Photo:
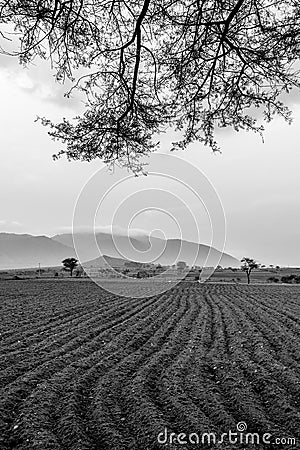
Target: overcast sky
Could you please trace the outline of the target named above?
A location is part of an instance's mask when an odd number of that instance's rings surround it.
[[[73,210],[78,194],[92,174],[103,166],[99,160],[91,163],[69,162],[63,159],[54,162],[51,155],[60,149],[61,145],[50,140],[44,127],[34,122],[37,115],[58,121],[64,117],[73,117],[83,109],[79,99],[66,100],[63,95],[66,89],[56,83],[46,65],[42,64],[25,69],[19,66],[16,60],[0,55],[1,123],[0,146],[1,167],[0,172],[0,231],[22,233],[53,235],[71,229]],[[265,144],[259,136],[248,133],[225,131],[218,135],[223,154],[214,154],[208,149],[199,144],[192,145],[189,150],[176,154],[198,167],[206,175],[218,193],[226,215],[227,229],[226,251],[237,257],[251,256],[266,264],[300,265],[300,210],[299,206],[300,176],[299,130],[300,126],[300,102],[294,97],[290,100],[295,122],[290,127],[281,119],[276,119],[270,124],[266,124]],[[136,217],[133,226],[148,231],[161,227],[166,237],[178,237],[178,231],[162,213],[148,213]],[[165,134],[162,139],[161,151],[167,153],[172,139],[172,134]],[[202,227],[202,210],[192,202],[189,206]],[[111,222],[110,216],[103,214],[97,223],[106,228]],[[140,189],[146,181],[140,180],[134,186]],[[202,241],[208,241],[208,236],[203,230]],[[183,238],[193,238],[186,229]],[[118,201],[122,201],[122,191]]]

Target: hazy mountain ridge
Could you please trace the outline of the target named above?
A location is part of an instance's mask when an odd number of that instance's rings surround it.
[[[145,262],[152,258],[152,262],[167,265],[173,264],[180,260],[186,261],[190,265],[204,265],[209,251],[215,261],[219,261],[222,266],[226,267],[230,266],[235,267],[241,265],[237,259],[225,253],[223,255],[217,250],[206,245],[175,239],[164,240],[157,238],[151,238],[151,244],[148,236],[129,237],[121,236],[112,236],[106,233],[99,233],[95,236],[90,233],[80,233],[75,236],[76,251],[81,262],[99,260],[95,264],[100,266],[105,263],[103,258],[105,254],[105,260],[109,263],[114,261],[120,265],[127,260]],[[71,233],[56,235],[51,238],[46,236],[35,236],[28,234],[0,233],[0,269],[29,268],[38,267],[39,262],[42,267],[59,266],[64,258],[71,257],[77,257],[73,245],[73,238]],[[209,258],[207,265],[212,265]]]
[[[46,236],[34,236],[27,234],[0,233],[0,269],[29,268],[38,267],[39,262],[43,266],[58,266],[65,257],[76,257],[75,250]]]
[[[130,237],[118,235],[111,236],[107,233],[77,233],[74,237],[74,241],[78,255],[82,261],[90,261],[95,259],[102,255],[134,261],[159,263],[165,265],[170,265],[175,263],[179,260],[185,261],[190,265],[202,265],[211,266],[216,264],[220,264],[224,267],[236,267],[240,266],[240,262],[232,256],[207,245],[197,243],[178,239],[173,239],[163,240],[159,238],[146,236],[140,236]],[[72,234],[68,233],[55,236],[51,238],[63,244],[71,246],[73,242]]]

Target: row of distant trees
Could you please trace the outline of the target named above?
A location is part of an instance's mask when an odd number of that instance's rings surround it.
[[[73,258],[67,258],[62,261],[63,266],[64,270],[69,271],[72,278],[74,270],[78,267],[78,263],[79,263],[77,259],[72,257]],[[144,264],[130,261],[125,263],[125,267],[138,268],[142,268],[145,266]],[[187,265],[184,261],[179,261],[176,266],[178,270],[183,270],[189,267]],[[163,267],[159,264],[154,268],[158,271],[164,271]],[[129,269],[125,269],[124,274],[127,270],[129,273]]]
[[[283,284],[284,283],[291,284],[300,284],[300,277],[299,275],[291,274],[290,275],[286,275],[281,277],[281,279],[279,280],[279,278],[275,277],[274,276],[269,278],[268,281],[274,283],[279,283],[280,280]]]
[[[241,266],[241,270],[245,272],[247,277],[247,283],[250,284],[251,276],[252,271],[255,269],[259,269],[261,267],[265,267],[258,263],[255,259],[247,257],[243,257],[241,261],[242,265]],[[78,265],[78,260],[72,257],[73,258],[67,258],[62,261],[63,266],[65,270],[70,272],[71,278],[73,275],[74,270]],[[186,263],[181,261],[177,265],[178,268],[183,268],[187,267]],[[282,276],[282,282],[291,282],[290,278],[287,280],[283,280],[283,278],[287,278]],[[280,266],[276,266],[277,269]],[[299,281],[300,283],[300,278]]]

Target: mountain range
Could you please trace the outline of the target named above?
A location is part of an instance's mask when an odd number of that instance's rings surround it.
[[[29,268],[35,267],[39,264],[43,267],[59,266],[62,260],[68,257],[77,257],[83,263],[87,261],[91,262],[95,260],[95,265],[100,265],[105,262],[101,257],[105,255],[106,261],[120,265],[127,260],[134,261],[159,263],[163,265],[173,264],[180,260],[186,261],[188,265],[213,265],[217,263],[225,267],[236,267],[240,265],[237,259],[212,247],[205,245],[178,239],[163,239],[141,235],[130,237],[119,235],[113,235],[101,232],[102,233],[76,233],[73,238],[72,233],[59,234],[52,237],[42,236],[35,236],[28,234],[0,233],[0,269]]]

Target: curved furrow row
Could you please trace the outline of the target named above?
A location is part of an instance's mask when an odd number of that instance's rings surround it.
[[[169,318],[162,321],[159,320],[159,327],[155,326],[152,319],[151,333],[145,334],[146,339],[145,342],[142,346],[137,346],[135,350],[128,353],[126,358],[121,359],[121,364],[118,364],[118,360],[114,360],[116,368],[112,368],[112,372],[101,380],[100,384],[105,382],[113,383],[117,376],[115,372],[117,369],[122,372],[124,364],[127,371],[130,369],[134,371],[137,360],[142,360],[146,357],[141,349],[146,346],[148,353],[157,351],[157,346],[154,346],[153,335],[158,337],[161,333],[166,334],[166,331],[162,332],[161,329],[165,324],[168,324],[168,333],[171,333],[173,328],[176,327],[176,321],[178,321],[181,316],[185,314],[185,310],[182,310],[182,307],[178,308],[178,302],[174,296],[172,304],[172,309],[169,313]],[[108,441],[107,433],[111,432],[113,436],[115,433],[105,426],[109,422],[109,411],[103,407],[98,411],[101,417],[105,416],[105,420],[98,420],[99,424],[94,428],[99,440],[104,439],[103,434]],[[83,381],[88,381],[84,395],[81,396],[85,399],[89,395],[94,383],[97,383],[100,376],[98,366],[88,374],[89,380],[86,376]],[[109,401],[109,397],[101,396],[104,400]],[[67,444],[65,441],[64,445],[67,449]],[[91,397],[95,397],[93,393]],[[92,414],[96,414],[95,410]],[[104,424],[102,427],[101,423]]]
[[[96,342],[100,339],[102,334],[107,330],[112,330],[116,327],[124,325],[142,311],[152,305],[156,300],[151,299],[146,302],[141,302],[136,306],[132,308],[129,307],[125,310],[123,315],[120,315],[117,310],[113,309],[107,318],[101,315],[98,318],[96,310],[89,324],[82,327],[83,332],[78,331],[77,327],[71,331],[69,329],[63,330],[59,336],[56,330],[46,342],[42,341],[38,348],[33,348],[29,347],[28,352],[28,361],[24,356],[24,352],[19,352],[22,357],[21,361],[17,360],[15,365],[3,370],[0,374],[0,378],[5,379],[11,383],[19,377],[25,372],[29,370],[33,370],[39,366],[54,358],[60,357],[73,351],[80,347],[84,349],[86,345],[90,348],[91,343]],[[101,341],[102,345],[106,345],[106,341]],[[6,355],[2,358],[6,360]],[[94,328],[90,327],[93,323]]]
[[[283,320],[274,313],[258,304],[249,300],[248,302],[247,298],[242,301],[240,299],[237,292],[235,290],[230,293],[228,292],[225,294],[218,293],[218,296],[227,299],[241,311],[245,311],[248,316],[246,319],[256,323],[256,327],[261,327],[260,330],[263,334],[268,342],[268,346],[275,351],[279,351],[289,340],[289,349],[297,359],[298,342],[296,337],[292,330],[292,326],[287,326]],[[295,346],[290,345],[291,343]],[[268,340],[268,335],[270,339]]]
[[[4,285],[5,296],[1,296],[3,309],[7,312],[2,325],[3,337],[15,335],[11,329],[11,325],[15,320],[19,320],[20,326],[16,332],[20,331],[25,332],[28,327],[30,328],[40,325],[45,325],[45,321],[49,321],[67,317],[74,312],[79,312],[84,311],[85,307],[98,301],[101,291],[104,295],[104,301],[108,301],[113,296],[94,286],[93,289],[85,289],[85,295],[84,302],[78,302],[77,296],[81,291],[77,286],[73,286],[68,282],[62,282],[55,288],[59,290],[59,296],[51,290],[40,284],[39,288],[36,293],[32,291],[34,287],[34,281],[32,284],[28,284],[28,293],[21,295],[14,294],[10,302],[6,301],[7,292]],[[21,283],[25,291],[27,284]],[[12,286],[8,282],[7,287]]]
[[[284,325],[277,319],[275,314],[271,314],[271,312],[261,311],[259,307],[255,309],[244,305],[247,315],[246,321],[249,320],[255,323],[257,328],[261,331],[270,348],[275,352],[285,365],[291,365],[295,370],[299,370],[300,364],[299,343],[299,339],[295,336],[290,328]],[[238,304],[239,304],[239,300],[234,296],[230,299]]]
[[[87,372],[91,369],[96,368],[104,373],[109,369],[109,364],[113,367],[118,359],[122,359],[124,351],[124,342],[128,342],[128,355],[132,351],[132,347],[139,346],[139,341],[143,340],[142,332],[144,325],[150,324],[155,327],[153,319],[155,315],[161,315],[162,319],[164,318],[163,310],[164,304],[160,304],[159,299],[156,299],[156,309],[152,311],[143,311],[143,315],[139,317],[133,317],[130,323],[123,324],[124,326],[118,330],[119,332],[114,340],[110,342],[110,334],[113,330],[107,330],[106,335],[102,336],[107,344],[100,350],[99,346],[94,347],[93,351],[89,348],[84,349],[80,348],[75,358],[68,354],[64,361],[64,367],[58,367],[57,376],[55,376],[56,372],[47,371],[48,378],[43,372],[35,376],[41,379],[45,379],[50,378],[51,390],[55,384],[58,388],[58,400],[62,400],[60,388],[73,378],[79,374]],[[31,388],[34,392],[32,397],[39,396],[39,387],[33,384]],[[166,299],[164,303],[173,306],[173,312],[176,308],[176,304],[170,299]],[[65,387],[64,393],[70,393],[68,383]],[[119,353],[118,355],[113,353],[114,351]],[[29,403],[31,402],[32,398],[29,398]],[[55,359],[57,365],[58,361],[59,360]],[[42,392],[44,388],[42,384]],[[126,334],[129,337],[126,339]]]
[[[108,446],[110,442],[113,442],[114,448],[130,448],[134,443],[128,434],[129,422],[123,423],[122,418],[128,414],[124,410],[126,407],[127,398],[123,396],[123,390],[128,383],[132,386],[132,379],[137,370],[146,363],[151,357],[155,357],[161,350],[165,341],[168,342],[168,351],[171,351],[172,347],[169,343],[179,324],[185,319],[188,309],[188,304],[174,295],[172,308],[168,313],[168,316],[161,322],[158,317],[159,327],[152,328],[145,341],[138,346],[125,357],[115,364],[111,371],[107,372],[103,377],[94,378],[94,383],[89,386],[88,394],[92,397],[92,402],[87,411],[87,417],[91,417],[91,421],[94,425],[94,432],[95,440],[99,446],[104,445]],[[153,421],[163,425],[159,420],[159,415],[154,406],[147,413],[147,417],[151,416]],[[139,394],[137,391],[131,395]],[[151,410],[156,412],[150,414]],[[176,309],[173,308],[177,304]]]
[[[137,411],[144,417],[144,422],[147,418],[147,409],[145,411],[139,407],[140,397],[151,407],[155,407],[161,416],[171,429],[177,431],[181,424],[184,422],[191,427],[199,420],[208,424],[208,420],[206,416],[192,404],[181,389],[181,384],[177,382],[179,371],[184,370],[184,367],[193,356],[196,343],[200,340],[203,334],[203,324],[199,325],[199,319],[202,309],[200,305],[187,297],[186,301],[190,301],[190,307],[185,319],[179,324],[169,340],[169,345],[164,345],[161,350],[150,359],[145,366],[141,367],[136,373],[131,383],[127,388],[128,395],[124,391],[124,399],[128,398],[130,401],[127,409],[132,417],[132,424],[134,424],[134,412]],[[162,426],[154,428],[152,424],[152,438],[163,430]],[[130,395],[130,388],[139,394],[132,399]],[[143,430],[141,427],[139,441],[143,442],[142,436]],[[143,445],[149,445],[146,440]]]
[[[132,316],[129,321],[122,322],[115,328],[109,328],[96,338],[89,341],[84,345],[71,346],[72,352],[70,349],[70,344],[67,342],[63,348],[57,350],[56,354],[52,353],[51,358],[42,364],[37,368],[28,372],[20,379],[5,388],[0,405],[0,408],[10,424],[14,420],[10,415],[11,407],[22,402],[38,385],[40,380],[45,380],[49,379],[57,372],[61,371],[70,364],[76,364],[76,360],[79,366],[84,363],[84,357],[91,358],[93,362],[104,354],[109,354],[111,357],[111,344],[110,342],[111,336],[117,329],[120,333],[135,322],[143,321],[143,318],[153,319],[149,313],[149,309],[152,305],[150,305],[139,313],[139,317]],[[156,298],[157,308],[160,308],[159,299]],[[67,351],[63,352],[65,346],[69,351]],[[122,347],[122,341],[118,343]]]
[[[223,406],[218,394],[218,387],[211,376],[216,358],[220,361],[220,354],[224,354],[227,347],[227,341],[220,311],[216,306],[209,293],[204,290],[195,290],[190,293],[191,301],[203,307],[201,313],[196,319],[191,330],[189,343],[184,350],[163,373],[161,380],[157,379],[154,390],[159,393],[158,397],[161,402],[162,407],[166,412],[166,416],[172,414],[174,425],[179,431],[183,426],[184,411],[187,411],[186,418],[186,426],[191,432],[201,425],[202,429],[206,431],[217,429],[219,422],[232,423],[232,417]],[[204,314],[209,309],[215,325],[207,325]],[[153,378],[150,372],[149,377]]]
[[[163,294],[148,298],[125,298],[110,294],[88,282],[32,282],[3,283],[7,290],[7,297],[1,305],[4,314],[3,343],[4,370],[0,371],[4,387],[0,404],[0,447],[4,450],[134,450],[163,448],[157,441],[158,434],[167,429],[169,433],[214,432],[218,434],[236,429],[237,422],[245,420],[251,433],[270,433],[274,436],[294,436],[300,439],[299,428],[300,413],[299,338],[299,295],[297,287],[205,284],[182,282]],[[188,450],[189,446],[173,444],[167,448]],[[212,448],[231,449],[231,444],[216,445]],[[246,446],[237,444],[233,448],[242,449]],[[24,323],[17,329],[16,325],[20,319]],[[147,289],[147,283],[140,288]]]
[[[209,352],[204,355],[199,351],[196,357],[194,373],[203,380],[205,386],[213,392],[219,403],[206,404],[203,406],[207,409],[207,413],[211,416],[216,425],[234,429],[236,423],[243,417],[256,416],[262,418],[264,414],[262,407],[251,387],[241,379],[240,372],[237,365],[236,360],[231,357],[235,348],[243,345],[239,329],[234,322],[228,320],[228,309],[212,295],[213,300],[216,309],[219,309],[220,327],[223,331],[222,340],[217,336],[215,344]],[[191,384],[185,383],[185,387],[196,399],[201,391],[201,385],[191,370],[191,374],[188,380]],[[197,368],[203,366],[204,370],[202,372]]]
[[[2,365],[9,368],[0,373],[0,379],[7,376],[7,372],[11,374],[12,368],[11,362],[16,361],[16,354],[22,357],[22,363],[17,362],[19,375],[23,367],[23,370],[28,369],[28,361],[30,361],[30,370],[53,357],[52,352],[58,349],[62,352],[67,352],[76,347],[90,341],[108,329],[111,329],[119,324],[124,322],[152,304],[155,300],[152,299],[147,301],[129,304],[127,308],[121,308],[119,309],[117,305],[112,308],[108,308],[108,313],[102,314],[95,309],[82,323],[75,322],[70,328],[66,327],[59,328],[55,328],[55,332],[44,338],[39,343],[28,346],[24,351],[20,347],[18,351],[14,350],[11,354],[4,354]],[[63,344],[66,342],[66,336],[69,340],[67,347]],[[60,354],[56,352],[56,357]],[[98,320],[101,316],[101,321]]]
[[[239,299],[241,303],[248,302],[249,300],[253,301],[256,308],[267,308],[271,312],[277,313],[283,317],[281,318],[287,319],[297,326],[300,324],[300,319],[297,314],[297,310],[299,313],[299,300],[297,301],[299,297],[299,290],[296,286],[295,293],[295,301],[293,302],[288,296],[291,287],[281,286],[276,287],[276,292],[272,291],[272,286],[255,287],[250,290],[244,287],[245,291],[241,291],[241,287],[233,286],[235,297]]]
[[[11,337],[11,340],[5,340],[2,335],[3,347],[3,353],[6,349],[5,346],[8,346],[9,349],[14,348],[14,345],[18,346],[20,336],[23,342],[30,344],[36,340],[38,341],[42,334],[50,335],[52,334],[54,326],[57,332],[66,327],[70,326],[74,327],[77,324],[81,326],[86,319],[90,319],[91,314],[96,310],[98,315],[103,313],[103,316],[110,315],[114,309],[120,312],[128,310],[128,306],[133,307],[139,303],[122,299],[114,296],[108,300],[104,301],[101,298],[101,291],[99,297],[91,303],[83,304],[79,312],[77,307],[74,314],[72,310],[62,315],[53,315],[53,317],[47,317],[47,323],[44,318],[40,325],[36,326],[36,324],[26,331],[21,327],[15,335]]]
[[[297,423],[299,423],[300,415],[298,411],[299,407],[300,391],[299,393],[300,380],[296,373],[287,366],[283,365],[275,352],[265,345],[266,338],[259,330],[256,322],[249,320],[248,313],[234,306],[230,300],[220,296],[217,301],[227,305],[229,312],[226,322],[235,321],[237,325],[243,324],[243,337],[241,345],[234,346],[233,351],[234,359],[242,369],[244,373],[246,384],[251,386],[256,393],[256,397],[261,400],[265,410],[265,416],[271,419],[276,423],[281,411],[285,411],[285,420],[281,424],[281,432],[288,429],[297,434]],[[266,423],[261,423],[261,428],[265,427]]]
[[[294,313],[289,312],[287,308],[281,303],[281,309],[279,304],[277,308],[274,307],[274,297],[269,298],[266,294],[264,301],[252,294],[248,294],[246,298],[242,301],[238,295],[238,293],[234,293],[233,297],[240,306],[245,306],[248,308],[253,307],[256,311],[260,310],[267,313],[268,317],[271,313],[272,318],[276,318],[276,320],[286,327],[288,331],[291,330],[293,334],[300,335],[300,321]],[[243,305],[244,302],[247,305]]]

